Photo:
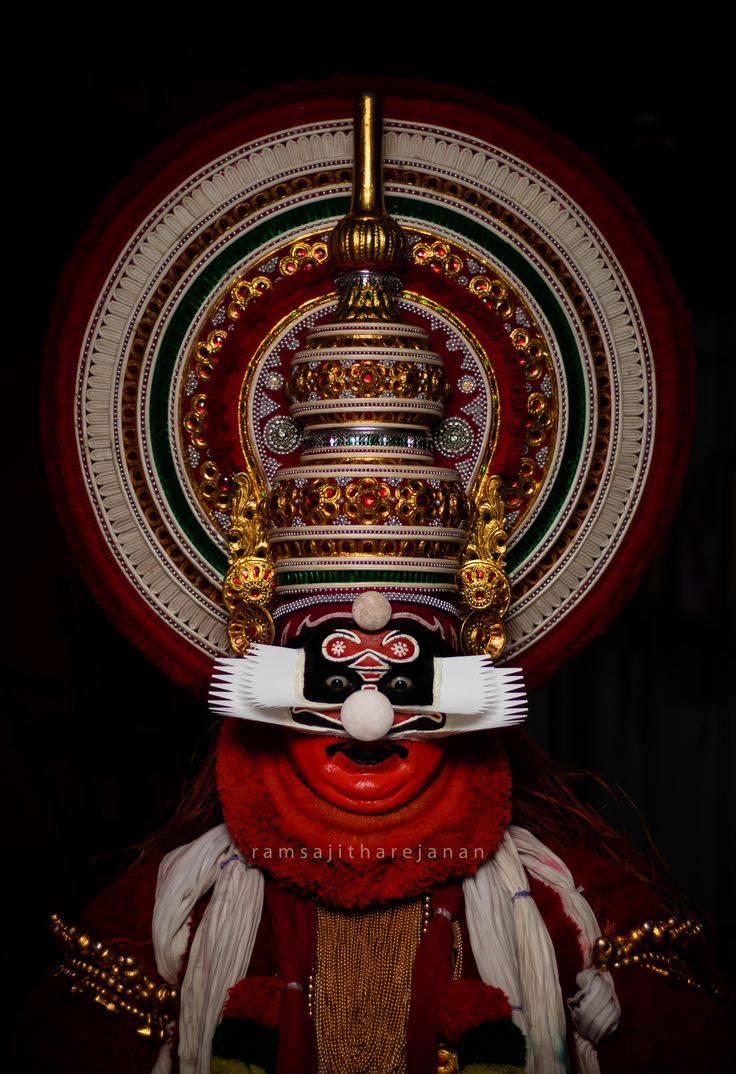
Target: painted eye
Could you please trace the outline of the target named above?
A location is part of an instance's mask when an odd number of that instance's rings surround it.
[[[400,693],[410,690],[412,688],[413,684],[412,680],[404,676],[396,676],[385,683],[385,687]]]
[[[351,686],[350,681],[345,676],[335,675],[328,677],[325,681],[325,685],[328,689],[337,692],[342,691]]]

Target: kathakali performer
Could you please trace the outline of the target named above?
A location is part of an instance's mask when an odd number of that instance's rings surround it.
[[[75,922],[52,919],[65,954],[43,997],[42,1069],[204,1074],[400,1074],[729,1070],[728,1009],[709,963],[701,925],[637,872],[618,837],[577,801],[555,766],[524,735],[525,687],[539,682],[603,626],[633,587],[666,521],[686,454],[680,430],[690,362],[682,309],[664,265],[627,201],[588,159],[520,113],[450,88],[404,82],[385,87],[385,124],[377,95],[359,96],[351,139],[353,86],[335,81],[263,95],[181,137],[105,211],[68,276],[55,338],[55,489],[95,590],[127,634],[176,679],[209,691],[210,707],[223,718],[212,759],[171,828]]]

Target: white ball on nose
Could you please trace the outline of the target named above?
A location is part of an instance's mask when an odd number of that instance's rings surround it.
[[[349,736],[360,741],[374,741],[385,736],[393,724],[394,711],[391,703],[385,695],[375,690],[359,690],[350,695],[342,705],[341,714],[341,721]]]
[[[360,628],[369,632],[377,631],[385,627],[392,617],[392,609],[389,601],[383,593],[368,590],[358,595],[352,605],[352,611],[353,619]]]

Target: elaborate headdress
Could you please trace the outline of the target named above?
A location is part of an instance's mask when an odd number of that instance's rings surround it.
[[[681,436],[687,343],[677,298],[652,244],[619,194],[588,160],[519,113],[451,89],[400,82],[385,87],[385,189],[391,223],[380,201],[380,147],[366,107],[358,141],[359,176],[350,212],[352,84],[313,85],[313,99],[297,112],[289,89],[256,100],[171,145],[170,157],[134,200],[120,190],[119,211],[100,220],[95,259],[86,252],[70,269],[62,318],[50,345],[56,370],[53,430],[62,510],[99,596],[124,630],[172,675],[202,689],[214,659],[253,640],[270,641],[269,601],[282,644],[293,638],[293,612],[308,614],[315,598],[338,618],[365,587],[383,591],[396,609],[434,608],[450,641],[455,608],[460,610],[465,651],[500,655],[500,663],[520,664],[533,684],[595,633],[630,591],[666,519],[685,454]],[[637,246],[620,239],[636,231]]]
[[[459,472],[438,457],[432,431],[442,417],[450,388],[442,358],[432,348],[426,327],[408,323],[399,306],[400,274],[407,257],[407,243],[401,227],[388,215],[383,204],[380,120],[376,98],[363,96],[356,119],[356,167],[350,211],[329,235],[328,247],[312,247],[335,266],[338,306],[328,319],[306,329],[304,345],[286,345],[276,336],[270,349],[281,347],[278,374],[284,385],[273,393],[278,409],[265,428],[266,445],[297,457],[273,472],[268,495],[256,463],[254,476],[239,476],[235,504],[236,557],[225,579],[226,602],[230,607],[261,608],[268,585],[274,583],[281,616],[300,601],[302,605],[351,600],[365,587],[393,590],[399,599],[420,602],[430,597],[449,610],[453,605],[467,516],[466,496]],[[461,418],[448,426],[458,442],[470,427]],[[255,554],[268,543],[267,566],[259,573]],[[237,624],[230,632],[236,650],[243,645]],[[260,514],[264,524],[260,533],[249,522]],[[256,401],[263,386],[256,381],[249,389]],[[264,587],[254,586],[254,574],[267,580]]]
[[[267,443],[299,453],[295,462],[275,469],[268,493],[258,462],[237,476],[230,544],[233,556],[223,584],[231,644],[248,662],[220,661],[212,706],[223,714],[276,721],[286,718],[292,705],[305,706],[303,653],[263,646],[275,636],[269,606],[274,600],[276,616],[291,618],[302,609],[328,606],[332,615],[347,602],[353,619],[365,630],[386,632],[372,647],[371,668],[361,667],[363,695],[347,698],[341,723],[359,737],[375,738],[392,727],[391,707],[374,686],[380,668],[416,662],[420,649],[412,638],[389,628],[395,607],[417,604],[454,614],[459,599],[464,615],[462,638],[466,651],[480,657],[500,655],[505,641],[503,621],[511,596],[504,569],[505,536],[500,476],[490,474],[491,422],[487,420],[495,407],[490,371],[477,361],[474,374],[462,373],[464,392],[448,377],[442,355],[433,350],[427,326],[408,323],[400,308],[401,274],[408,256],[404,231],[385,210],[382,179],[382,130],[378,98],[365,94],[356,104],[353,189],[349,212],[330,233],[327,247],[335,273],[337,304],[329,319],[307,328],[305,342],[285,346],[277,334],[269,349],[281,348],[280,368],[265,375],[267,356],[249,391],[258,401],[264,375],[281,378],[275,397],[290,413],[270,416],[264,437]],[[430,670],[433,690],[423,710],[449,714],[441,723],[442,733],[517,722],[525,709],[514,672],[490,670],[488,659],[452,662],[438,658]],[[353,668],[360,666],[359,637],[349,631],[323,643],[323,655]],[[471,511],[460,473],[451,464],[452,457],[463,457],[480,477]],[[463,416],[463,407],[476,414],[475,426]],[[484,720],[458,721],[457,717],[471,714]]]

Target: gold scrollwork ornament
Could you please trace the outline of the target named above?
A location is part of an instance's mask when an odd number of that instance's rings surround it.
[[[470,655],[486,654],[496,659],[505,647],[506,633],[503,621],[509,609],[511,597],[510,585],[505,570],[505,558],[507,535],[504,526],[505,506],[501,492],[502,478],[487,473],[482,477],[473,497],[473,503],[463,561],[458,577],[461,601],[467,611],[461,630],[461,638],[464,651]]]
[[[504,526],[505,504],[501,493],[502,479],[497,475],[484,474],[472,497],[472,506],[465,549],[465,562],[475,559],[491,561],[500,567],[504,565],[507,536]]]
[[[264,514],[264,502],[255,483],[247,473],[238,473],[235,478],[236,486],[233,498],[231,526],[228,535],[230,563],[223,582],[223,600],[226,608],[231,613],[228,625],[228,635],[231,646],[236,653],[243,655],[252,643],[271,644],[275,635],[274,624],[268,609],[275,587],[275,573],[268,547]]]
[[[231,564],[237,556],[253,556],[266,559],[268,553],[268,545],[263,507],[263,500],[258,491],[254,482],[247,473],[241,472],[235,476],[236,487],[233,494],[230,530],[228,536]]]

